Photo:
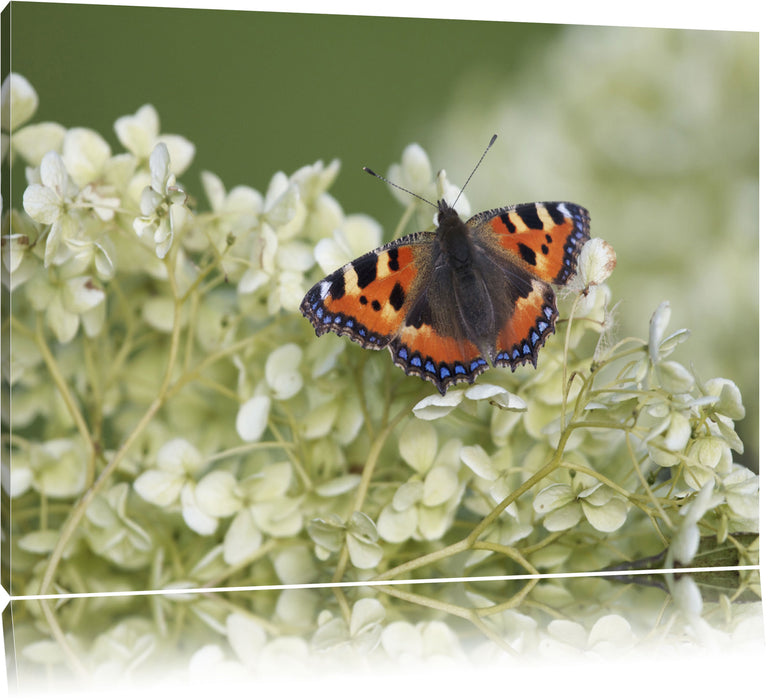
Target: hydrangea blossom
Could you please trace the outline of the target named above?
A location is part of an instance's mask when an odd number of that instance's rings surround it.
[[[578,472],[572,478],[570,484],[552,484],[542,489],[534,500],[533,507],[537,514],[544,516],[543,521],[544,527],[551,531],[564,530],[575,526],[584,517],[597,531],[610,532],[617,530],[625,521],[628,510],[627,503],[609,487],[584,473]]]
[[[301,498],[289,497],[287,493],[292,482],[292,467],[287,461],[268,465],[238,482],[232,473],[220,470],[209,473],[198,482],[195,492],[196,501],[205,513],[213,517],[231,517],[232,521],[224,538],[224,560],[231,565],[239,563],[257,552],[262,543],[264,534],[277,537],[289,537],[298,533],[303,525],[302,513],[299,508]]]
[[[24,192],[24,209],[36,221],[50,226],[46,240],[46,251],[44,260],[46,267],[56,261],[61,241],[70,239],[75,234],[76,224],[71,210],[75,204],[76,197],[79,193],[79,189],[68,173],[61,156],[54,151],[50,151],[43,157],[40,167],[40,183],[32,183]]]
[[[185,225],[187,210],[185,206],[186,195],[182,188],[177,185],[166,144],[159,142],[150,155],[151,184],[143,189],[140,201],[141,216],[135,219],[133,224],[137,235],[154,241],[156,256],[163,259],[172,245],[174,235]]]
[[[388,579],[468,575],[499,579],[515,573],[627,566],[632,557],[668,552],[666,563],[693,563],[701,534],[710,534],[748,563],[757,559],[758,477],[733,459],[744,448],[735,423],[745,417],[743,394],[730,379],[705,379],[671,355],[689,331],[670,332],[670,305],[661,303],[639,338],[616,339],[609,279],[616,259],[610,245],[595,238],[584,247],[576,279],[559,302],[560,320],[534,368],[494,369],[487,382],[453,388],[444,396],[396,370],[386,352],[368,352],[333,334],[316,339],[296,309],[303,292],[322,275],[382,242],[382,228],[368,216],[344,212],[332,189],[341,164],[321,161],[272,176],[265,191],[244,184],[229,188],[212,172],[202,175],[207,201],[187,204],[180,178],[195,152],[185,139],[161,135],[156,111],[147,105],[115,122],[121,148],[114,154],[102,136],[87,128],[25,123],[11,135],[10,152],[28,164],[24,210],[11,206],[3,226],[4,283],[23,301],[10,306],[14,342],[2,376],[13,392],[10,489],[14,532],[24,531],[14,563],[30,592],[154,586],[176,594],[151,600],[155,624],[102,627],[100,635],[63,631],[102,673],[116,672],[105,650],[115,643],[131,665],[194,628],[212,630],[218,640],[190,639],[193,661],[227,673],[241,669],[256,674],[297,657],[309,669],[326,654],[381,654],[385,658],[460,661],[470,649],[445,613],[477,628],[481,656],[562,647],[605,655],[632,645],[635,630],[614,613],[580,617],[578,602],[584,597],[598,613],[621,598],[595,582],[487,582],[494,594],[487,598],[466,584],[432,588],[383,586]],[[443,172],[436,177],[424,149],[413,144],[387,176],[432,201],[458,197]],[[201,586],[321,583],[369,582],[357,591],[267,591],[267,598],[198,598],[187,589]],[[684,576],[669,585],[697,631],[707,613],[698,585]],[[27,119],[37,101],[29,86],[14,78],[4,84],[3,109],[19,99],[18,117]],[[24,653],[41,664],[63,659],[57,648],[33,641]],[[759,590],[756,572],[725,593],[737,601]],[[402,194],[397,229],[404,232],[418,202]],[[34,606],[31,639],[41,635],[40,606]],[[47,147],[40,153],[31,144],[37,132]],[[431,610],[437,619],[421,620],[420,608]],[[551,607],[556,623],[540,618]]]
[[[179,505],[185,522],[194,531],[204,535],[213,534],[217,525],[217,519],[203,511],[196,499],[195,489],[197,484],[197,478],[205,466],[204,461],[198,450],[186,440],[182,438],[176,438],[166,443],[160,448],[156,458],[156,467],[142,473],[134,482],[134,489],[143,499],[162,507],[168,507],[174,504]]]

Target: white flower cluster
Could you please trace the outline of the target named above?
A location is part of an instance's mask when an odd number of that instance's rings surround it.
[[[91,661],[100,669],[106,648],[118,643],[135,659],[162,642],[153,634],[184,606],[228,642],[236,657],[253,669],[264,668],[251,647],[300,657],[332,648],[382,649],[390,657],[461,653],[451,631],[439,621],[411,622],[366,593],[350,604],[343,595],[335,612],[304,591],[284,591],[265,612],[274,640],[257,631],[256,614],[189,596],[184,590],[202,585],[291,584],[411,576],[422,567],[432,575],[509,575],[515,571],[594,570],[666,551],[669,562],[691,563],[710,534],[744,557],[756,558],[756,549],[735,538],[758,530],[758,477],[732,460],[744,448],[734,429],[744,412],[739,388],[724,378],[703,381],[669,356],[688,331],[667,334],[671,308],[663,303],[651,319],[648,339],[613,342],[610,276],[616,259],[610,245],[595,238],[582,251],[577,278],[562,303],[557,335],[542,350],[537,369],[492,370],[486,381],[440,394],[394,367],[386,353],[369,353],[332,333],[318,339],[297,309],[306,289],[322,275],[382,242],[381,228],[366,215],[346,215],[329,191],[340,165],[320,162],[272,177],[264,194],[246,185],[228,190],[215,174],[202,173],[209,211],[196,209],[182,179],[194,156],[194,146],[181,136],[160,134],[159,117],[150,104],[115,121],[114,130],[125,151],[114,155],[102,136],[88,129],[29,123],[38,99],[28,82],[14,73],[3,83],[4,157],[24,163],[28,183],[20,210],[12,208],[3,216],[3,281],[14,295],[9,324],[15,336],[2,375],[12,391],[9,494],[14,501],[15,586],[26,591],[170,588],[176,595],[154,603],[154,627],[127,621],[98,636]],[[609,616],[587,628],[554,624],[543,633],[504,603],[469,594],[487,632],[515,645],[552,646],[556,640],[589,650],[631,639],[627,624]],[[388,171],[390,179],[430,199],[455,200],[460,192],[441,173],[434,177],[426,152],[414,143]],[[196,664],[232,667],[221,646],[204,645]],[[560,586],[537,589],[537,599],[560,610],[566,591]],[[684,583],[677,590],[698,618],[697,595]],[[473,619],[457,602],[446,601],[442,609]],[[400,193],[408,223],[416,202]],[[30,654],[45,661],[49,648],[41,642]],[[434,601],[417,594],[409,599],[435,609]]]

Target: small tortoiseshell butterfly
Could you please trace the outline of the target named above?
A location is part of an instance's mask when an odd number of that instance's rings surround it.
[[[408,373],[432,382],[443,395],[449,386],[465,380],[470,383],[490,365],[514,368],[529,361],[536,366],[539,349],[553,331],[558,313],[552,284],[564,286],[575,273],[580,250],[589,237],[589,214],[585,208],[569,202],[540,202],[514,205],[482,212],[463,222],[453,207],[439,200],[437,231],[421,231],[404,236],[355,259],[311,287],[299,307],[312,324],[318,337],[328,331],[347,336],[368,350],[389,347],[394,363]]]

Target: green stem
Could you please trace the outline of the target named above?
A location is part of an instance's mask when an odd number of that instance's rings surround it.
[[[396,427],[411,411],[411,407],[409,406],[398,412],[390,422],[382,429],[373,443],[366,460],[359,485],[353,501],[348,519],[357,511],[361,510],[365,501],[367,492],[380,454],[386,440]],[[334,583],[341,581],[349,557],[346,542],[343,546],[333,578]]]
[[[561,436],[558,446],[547,464],[527,479],[524,483],[505,498],[463,539],[451,545],[396,566],[371,579],[376,581],[389,580],[408,573],[416,569],[470,549],[480,536],[501,514],[509,505],[517,500],[537,483],[548,476],[559,467],[566,444],[574,428],[574,424],[570,424]]]
[[[36,322],[35,342],[43,358],[45,364],[68,410],[85,445],[94,453],[94,446],[90,431],[73,395],[60,371],[57,363],[47,344],[43,334],[42,317],[39,313]]]
[[[131,447],[160,409],[168,397],[167,392],[171,382],[179,345],[181,329],[180,319],[181,311],[181,303],[176,300],[174,311],[173,327],[167,364],[159,392],[135,427],[94,482],[77,503],[62,526],[59,538],[53,549],[41,580],[40,594],[46,594],[52,584],[57,567],[70,540],[77,529],[88,507],[97,494],[102,490]],[[170,283],[175,297],[175,285],[171,270]],[[43,351],[48,352],[47,346]]]

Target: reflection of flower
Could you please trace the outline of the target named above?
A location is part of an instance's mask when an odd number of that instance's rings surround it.
[[[610,614],[601,617],[593,624],[589,632],[580,623],[570,620],[552,620],[547,627],[546,634],[539,643],[540,652],[549,658],[557,658],[559,654],[565,654],[582,652],[594,656],[603,655],[622,654],[633,648],[637,640],[628,621],[620,615]]]
[[[264,626],[253,616],[238,612],[233,612],[227,616],[225,623],[226,638],[240,662],[239,671],[247,669],[262,678],[266,678],[268,674],[276,673],[280,671],[304,670],[309,662],[309,652],[308,645],[301,637],[291,636],[280,636],[270,639]],[[235,676],[233,668],[225,669],[219,655],[211,652],[208,656],[213,658],[209,662],[218,661],[222,669],[228,672],[228,680],[241,677],[240,673]],[[196,669],[198,677],[202,669]],[[208,680],[209,673],[202,680]],[[192,663],[192,671],[196,668]]]
[[[374,598],[361,598],[354,604],[349,622],[334,616],[330,613],[324,612],[319,620],[319,626],[312,638],[312,645],[314,649],[322,651],[344,646],[364,652],[368,652],[375,648],[379,642],[383,629],[381,623],[385,617],[386,611],[382,604]]]
[[[382,631],[380,642],[390,659],[396,662],[416,664],[420,661],[439,659],[461,659],[465,657],[459,638],[450,626],[441,620],[424,621],[414,624],[403,620],[391,622]]]

